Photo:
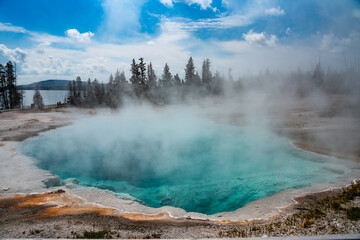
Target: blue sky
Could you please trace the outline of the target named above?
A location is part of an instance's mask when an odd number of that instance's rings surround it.
[[[211,58],[214,71],[218,70],[225,74],[230,66],[236,75],[249,74],[269,68],[275,70],[291,70],[299,68],[311,69],[321,53],[324,64],[340,70],[344,65],[344,58],[355,66],[359,65],[360,27],[360,1],[350,0],[291,0],[121,0],[0,0],[0,62],[4,63],[9,60],[16,61],[19,67],[18,83],[25,83],[52,78],[61,79],[73,79],[78,75],[84,78],[96,78],[106,82],[110,73],[122,69],[129,77],[129,65],[132,58],[144,57],[147,62],[152,62],[159,77],[166,61],[172,73],[184,74],[184,67],[189,57],[193,56],[199,72],[203,58]]]

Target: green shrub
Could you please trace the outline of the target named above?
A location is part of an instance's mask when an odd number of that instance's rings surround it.
[[[106,239],[111,238],[111,233],[108,231],[97,231],[99,232],[91,231],[85,231],[83,234],[83,236],[77,236],[77,238],[88,239]]]
[[[351,220],[356,221],[360,220],[360,208],[358,207],[353,207],[347,210],[347,218]]]

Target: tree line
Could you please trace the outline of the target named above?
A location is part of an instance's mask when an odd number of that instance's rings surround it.
[[[2,107],[2,109],[13,109],[20,108],[21,106],[22,94],[17,90],[16,85],[16,64],[15,67],[11,61],[10,61],[5,65],[0,64],[0,104]]]
[[[133,58],[130,71],[132,76],[127,81],[124,71],[117,70],[115,74],[111,74],[107,84],[100,83],[96,78],[92,82],[89,78],[85,85],[79,77],[68,84],[68,95],[67,102],[71,105],[79,107],[84,107],[107,106],[112,108],[116,108],[122,105],[126,99],[133,101],[141,101],[145,100],[157,104],[164,104],[183,101],[188,97],[195,98],[199,98],[209,96],[217,96],[222,95],[224,90],[223,85],[224,80],[218,71],[213,75],[210,69],[211,63],[209,59],[203,60],[201,77],[197,72],[192,57],[190,57],[185,68],[185,78],[181,79],[178,74],[173,75],[167,62],[163,69],[162,76],[158,78],[153,68],[152,63],[146,64],[143,58],[139,58],[138,62]]]

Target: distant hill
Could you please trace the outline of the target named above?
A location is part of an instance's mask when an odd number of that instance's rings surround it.
[[[26,85],[18,85],[17,88],[19,90],[35,90],[36,86],[40,87],[39,88],[39,90],[68,90],[68,83],[73,81],[69,80],[43,80],[45,81],[41,81],[33,83]]]

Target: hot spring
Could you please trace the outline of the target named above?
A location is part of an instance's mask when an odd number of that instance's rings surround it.
[[[312,183],[329,182],[348,172],[349,168],[340,162],[299,151],[292,146],[288,139],[281,138],[264,128],[253,126],[233,126],[211,120],[195,111],[189,110],[184,111],[159,109],[134,108],[122,110],[118,113],[104,116],[95,116],[80,120],[72,125],[48,132],[23,143],[21,149],[23,153],[34,158],[40,168],[54,172],[63,179],[70,178],[79,178],[81,187],[93,187],[131,195],[143,204],[152,207],[171,206],[181,208],[189,212],[197,212],[209,214],[235,210],[256,199],[263,198],[289,188],[303,188]]]

